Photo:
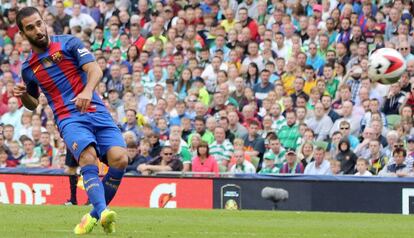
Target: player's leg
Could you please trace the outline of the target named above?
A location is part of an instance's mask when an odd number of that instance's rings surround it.
[[[99,219],[102,212],[106,209],[106,205],[103,186],[99,178],[98,159],[95,147],[91,144],[83,150],[79,158],[79,164],[81,168],[81,172],[83,179],[84,187],[89,199],[93,206],[93,210],[97,210],[96,211],[97,216],[93,216],[92,212],[87,214],[83,216],[80,223],[76,225],[74,229],[74,233],[79,235],[84,234],[90,233],[96,225]]]
[[[128,159],[125,148],[118,146],[113,146],[107,151],[106,156],[108,163],[109,168],[107,173],[104,177],[102,181],[105,189],[105,195],[106,203],[109,204],[114,197],[120,184],[125,172],[125,169],[128,164]]]
[[[109,168],[107,173],[104,177],[102,181],[104,186],[105,192],[105,198],[108,205],[113,199],[120,184],[125,171],[125,169],[128,164],[128,160],[127,153],[125,147],[125,142],[119,129],[113,122],[112,118],[109,114],[105,113],[94,114],[93,120],[94,119],[95,130],[95,134],[97,142],[97,146],[102,156],[102,160],[108,164]]]
[[[78,161],[81,168],[81,173],[83,177],[84,186],[91,204],[92,203],[97,215],[93,216],[89,213],[84,216],[79,224],[74,229],[75,234],[83,234],[90,233],[99,219],[102,211],[106,209],[106,204],[103,185],[99,177],[98,160],[97,152],[95,147],[97,143],[94,133],[93,127],[87,117],[80,117],[72,120],[68,120],[59,125],[62,136],[65,142],[73,155]]]
[[[67,167],[66,171],[65,169],[66,174],[68,174],[70,189],[70,197],[65,204],[66,205],[77,205],[77,190],[78,176],[76,173],[77,167]]]
[[[70,199],[64,204],[69,205],[77,205],[77,189],[78,177],[77,173],[78,163],[74,157],[73,156],[69,149],[67,149],[66,154],[65,164],[67,167],[65,171],[69,176],[70,194]]]
[[[122,147],[118,146],[114,146],[109,149],[106,154],[108,161],[109,168],[107,173],[104,177],[102,181],[105,189],[105,197],[107,206],[111,202],[115,195],[117,191],[122,179],[125,172],[125,169],[128,163],[128,159],[126,155],[126,150]],[[101,218],[101,224],[106,234],[107,233],[115,233],[115,227],[116,213],[112,211],[107,210],[102,213]]]
[[[91,215],[98,220],[102,211],[106,209],[106,204],[104,192],[104,188],[101,181],[99,177],[98,158],[95,147],[90,145],[84,150],[83,150],[80,156],[79,163],[81,167],[81,173],[83,177],[84,187],[88,195],[89,200],[93,206],[93,210],[97,213],[91,212]]]
[[[110,203],[114,197],[122,180],[126,167],[128,163],[128,159],[125,147],[125,143],[119,128],[114,124],[110,115],[108,114],[96,114],[94,117],[95,132],[98,148],[102,156],[104,162],[107,162],[109,168],[107,173],[102,180],[105,191],[105,196],[106,204]],[[107,210],[102,214],[101,223],[106,233],[111,233],[115,232],[115,212]]]

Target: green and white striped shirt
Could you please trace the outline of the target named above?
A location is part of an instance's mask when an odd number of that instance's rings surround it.
[[[234,151],[234,149],[232,144],[227,138],[222,144],[218,144],[215,140],[209,147],[209,151],[210,155],[214,156],[214,157],[218,163],[220,163],[224,160],[225,160],[229,161]]]

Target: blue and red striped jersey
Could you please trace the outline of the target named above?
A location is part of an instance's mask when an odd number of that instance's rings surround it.
[[[48,102],[53,111],[57,123],[71,116],[81,115],[75,105],[71,100],[83,90],[87,83],[87,73],[82,70],[82,65],[95,61],[94,57],[78,38],[68,35],[59,35],[57,36],[51,36],[51,41],[48,50],[40,54],[33,52],[22,65],[22,76],[27,88],[27,92],[35,98],[39,97],[39,86],[49,101]],[[94,92],[88,112],[107,112],[106,107],[96,92]]]

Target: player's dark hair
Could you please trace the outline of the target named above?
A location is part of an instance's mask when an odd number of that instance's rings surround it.
[[[33,7],[24,7],[18,12],[16,18],[16,22],[20,31],[24,32],[22,22],[23,19],[37,13],[42,18],[40,13],[38,9]]]

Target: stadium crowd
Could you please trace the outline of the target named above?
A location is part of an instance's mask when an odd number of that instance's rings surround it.
[[[19,8],[26,5],[36,6],[42,13],[49,34],[71,34],[80,38],[88,50],[93,52],[104,75],[96,90],[107,106],[114,120],[122,131],[126,142],[130,161],[126,173],[148,175],[165,171],[285,174],[412,176],[414,159],[414,135],[413,120],[414,98],[414,4],[407,0],[382,1],[356,0],[180,0],[104,0],[57,1],[39,0],[22,1],[10,0],[2,3],[0,22],[1,91],[0,110],[0,167],[21,167],[64,168],[66,148],[55,125],[52,111],[47,102],[47,95],[40,95],[38,109],[29,112],[13,94],[14,85],[22,81],[21,74],[22,63],[30,54],[30,44],[17,32],[16,15]],[[368,56],[373,50],[385,47],[397,49],[406,59],[407,69],[398,82],[391,85],[382,85],[369,79],[367,74]]]

